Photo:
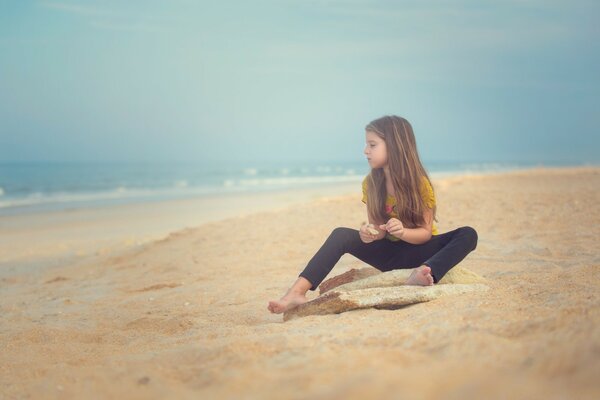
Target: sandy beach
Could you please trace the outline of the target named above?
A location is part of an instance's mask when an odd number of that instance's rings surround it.
[[[253,195],[240,198],[177,201],[151,205],[62,212],[31,216],[0,217],[0,399],[68,399],[85,398],[172,399],[213,398],[275,399],[386,398],[434,399],[497,398],[600,399],[600,321],[600,167],[540,168],[496,174],[433,179],[438,205],[438,229],[442,233],[468,224],[480,234],[477,249],[459,264],[488,279],[489,292],[447,297],[394,310],[363,309],[332,315],[310,316],[289,321],[267,311],[267,302],[281,296],[336,226],[358,227],[367,217],[359,188],[346,185],[325,190]],[[329,277],[366,265],[348,254],[342,258]],[[319,292],[308,292],[311,299]]]

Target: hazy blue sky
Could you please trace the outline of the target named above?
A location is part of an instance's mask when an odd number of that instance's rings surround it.
[[[600,161],[600,1],[586,1],[341,1],[310,0],[196,1],[0,1],[0,161],[56,160],[61,161],[200,161],[217,162],[265,160],[362,160],[365,124],[386,113],[404,116],[413,124],[421,156],[424,160],[511,161]]]

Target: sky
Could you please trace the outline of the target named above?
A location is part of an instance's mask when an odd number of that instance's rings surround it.
[[[265,0],[243,1],[42,1],[0,0],[0,162],[204,162],[209,163],[363,161],[366,123],[392,113],[406,118],[413,126],[421,159],[428,161],[473,162],[598,163],[600,147],[600,2],[594,0],[452,1]]]

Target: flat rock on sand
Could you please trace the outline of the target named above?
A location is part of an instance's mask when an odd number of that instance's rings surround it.
[[[432,300],[442,296],[461,294],[468,292],[489,290],[488,286],[482,283],[485,279],[474,273],[464,268],[456,267],[447,274],[436,286],[422,286],[404,285],[412,270],[408,269],[387,271],[383,273],[362,271],[370,269],[353,270],[324,282],[321,286],[325,287],[326,291],[321,290],[321,295],[317,298],[285,312],[283,317],[284,321],[306,316],[340,313],[361,308],[394,309],[404,306]]]
[[[399,269],[390,271],[383,273],[376,269],[368,266],[367,268],[353,269],[343,274],[336,276],[325,281],[319,286],[321,295],[334,288],[345,291],[375,287],[384,287],[404,285],[412,272],[412,269]],[[483,283],[487,280],[479,275],[463,267],[457,266],[449,271],[437,284],[460,283],[464,284],[477,283]]]
[[[429,301],[445,295],[454,295],[474,291],[484,291],[490,288],[484,284],[454,284],[452,285],[428,286],[409,286],[379,287],[346,291],[339,291],[333,290],[314,300],[300,305],[284,314],[284,321],[303,316],[339,313],[362,308],[393,309],[412,304]]]

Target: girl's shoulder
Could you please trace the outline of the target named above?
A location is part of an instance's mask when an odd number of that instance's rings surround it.
[[[427,177],[426,176],[422,176],[421,179],[421,189],[424,190],[429,191],[433,191],[433,189],[431,183]]]
[[[427,205],[430,208],[434,208],[432,207],[436,204],[434,192],[431,183],[427,177],[423,176],[421,180],[420,194],[425,201]]]
[[[368,179],[368,175],[363,179],[362,184],[362,194],[363,194],[362,198],[362,202],[366,204],[367,200],[367,188],[368,182],[367,184]]]

